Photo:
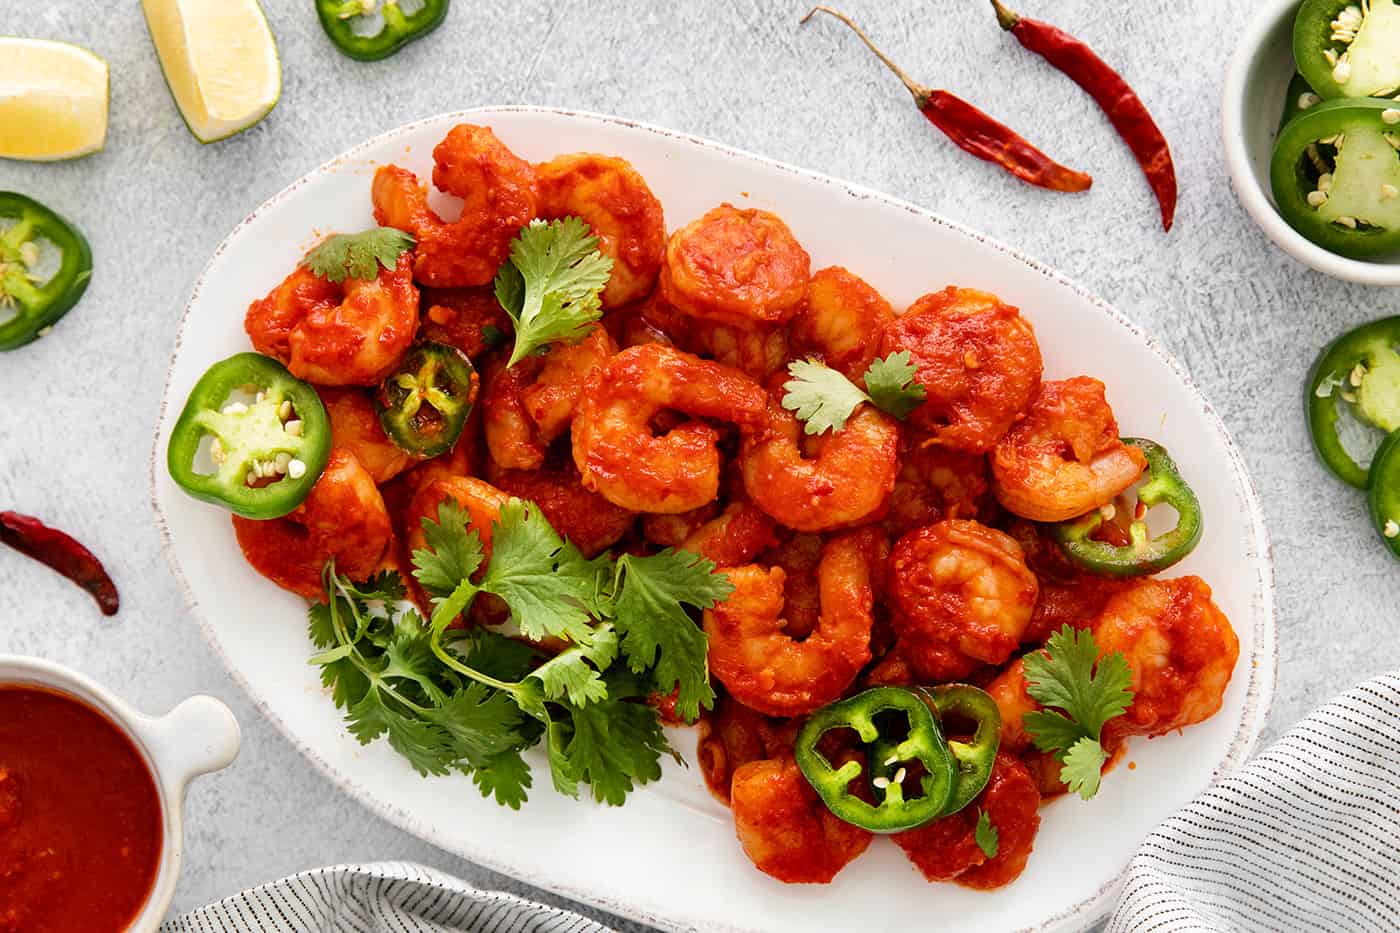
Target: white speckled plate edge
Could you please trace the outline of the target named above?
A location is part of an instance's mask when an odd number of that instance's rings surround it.
[[[165,554],[210,645],[258,708],[320,771],[378,815],[425,840],[505,874],[609,911],[669,929],[849,929],[882,914],[892,927],[937,916],[945,928],[1064,930],[1085,926],[1108,910],[1130,853],[1150,826],[1139,819],[1145,809],[1158,821],[1195,795],[1212,777],[1241,765],[1256,744],[1272,699],[1277,667],[1272,559],[1260,507],[1240,454],[1219,419],[1179,363],[1115,309],[1056,272],[987,237],[887,195],[695,137],[610,116],[535,107],[490,107],[430,117],[374,137],[296,181],[255,210],[223,241],[196,282],[180,324],[151,460],[151,494]],[[190,384],[219,354],[182,365],[198,309],[214,301],[205,292],[235,250],[249,251],[249,229],[328,176],[351,173],[368,181],[371,151],[425,172],[428,145],[390,151],[395,143],[467,120],[496,126],[508,144],[532,159],[582,148],[574,138],[599,138],[612,145],[594,147],[639,161],[632,148],[663,151],[662,161],[638,165],[663,200],[672,229],[693,215],[671,213],[677,199],[749,198],[750,190],[712,194],[702,168],[715,161],[745,179],[830,192],[824,210],[873,205],[884,214],[874,233],[903,224],[926,230],[929,256],[948,249],[983,255],[996,274],[1051,296],[1052,315],[1062,314],[1053,297],[1081,302],[1103,318],[1073,318],[1067,356],[1083,355],[1079,327],[1099,328],[1093,342],[1102,350],[1146,348],[1150,354],[1135,365],[1166,368],[1204,425],[1188,446],[1170,443],[1178,461],[1191,460],[1199,439],[1214,468],[1203,490],[1200,471],[1182,463],[1203,493],[1219,487],[1240,527],[1234,560],[1200,570],[1212,582],[1247,569],[1249,596],[1230,610],[1244,647],[1222,714],[1185,734],[1133,746],[1129,758],[1163,759],[1159,768],[1117,769],[1085,818],[1072,800],[1059,800],[1041,811],[1045,823],[1026,876],[995,895],[923,883],[892,846],[874,847],[828,887],[782,886],[753,871],[735,845],[724,810],[705,795],[696,775],[668,765],[664,781],[638,792],[619,810],[570,801],[537,784],[523,812],[497,811],[460,778],[420,781],[380,743],[362,750],[339,729],[330,702],[312,687],[304,701],[273,695],[291,675],[265,684],[267,669],[284,660],[275,650],[257,665],[239,663],[246,650],[247,607],[264,608],[284,622],[297,601],[257,579],[241,560],[229,562],[230,533],[223,513],[180,496],[163,469],[166,438]],[[1155,754],[1177,741],[1176,761],[1194,761],[1187,745],[1205,730],[1215,731],[1209,766],[1186,779],[1161,775],[1174,756]],[[282,277],[290,261],[269,270],[255,268],[230,302],[242,307]],[[1006,291],[976,280],[975,262],[940,280],[930,276],[913,294],[956,282]],[[881,243],[866,265],[853,265],[901,304],[914,296],[897,294],[870,267],[899,244]],[[237,577],[225,601],[211,600],[207,550],[221,573]],[[770,202],[757,184],[749,184],[754,205],[776,209],[789,221],[808,204]],[[1126,433],[1153,433],[1134,426],[1116,392],[1123,382],[1105,378]],[[1073,847],[1057,858],[1059,824],[1076,826],[1082,857]],[[502,125],[552,141],[544,152],[535,141],[522,149]],[[368,786],[362,775],[387,769],[392,796]],[[318,217],[307,217],[295,235],[301,247],[313,240]],[[691,176],[658,183],[672,165],[697,171],[701,184]],[[847,258],[850,232],[842,224],[833,261]],[[1028,308],[1043,343],[1059,333]],[[304,655],[308,654],[299,607],[290,622]],[[193,514],[210,529],[196,541],[185,533]],[[1115,789],[1154,772],[1158,779],[1115,796]],[[230,354],[247,347],[222,333],[214,340]],[[822,259],[803,223],[792,222],[800,240]],[[686,755],[694,746],[684,732],[673,735]],[[724,825],[724,838],[714,838],[714,823]],[[1063,878],[1037,879],[1042,869]],[[669,860],[647,845],[659,842]],[[1130,839],[1121,828],[1135,819]]]

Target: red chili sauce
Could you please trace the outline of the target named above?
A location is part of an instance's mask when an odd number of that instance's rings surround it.
[[[0,684],[0,933],[115,933],[126,930],[146,901],[155,881],[163,843],[163,821],[158,791],[142,755],[129,738],[104,715],[69,695],[31,686]]]

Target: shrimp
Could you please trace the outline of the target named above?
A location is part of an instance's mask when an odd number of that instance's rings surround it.
[[[544,462],[549,444],[569,430],[580,395],[591,373],[615,354],[617,349],[605,328],[595,327],[577,344],[554,346],[546,357],[531,357],[510,368],[506,368],[504,356],[494,359],[487,366],[483,400],[485,441],[493,460],[502,467],[527,470],[538,469]]]
[[[913,671],[896,646],[887,652],[867,670],[861,682],[863,687],[886,686],[916,686],[920,679]]]
[[[1053,634],[1068,625],[1078,629],[1089,629],[1109,600],[1131,584],[1126,581],[1081,573],[1065,582],[1041,580],[1040,591],[1033,614],[1022,636],[1023,644],[1043,644]]]
[[[789,356],[786,331],[781,328],[764,328],[742,327],[696,320],[688,329],[688,340],[682,340],[680,344],[761,381],[784,368]]]
[[[1027,565],[1037,577],[1040,590],[1031,619],[1022,635],[1022,643],[1040,645],[1066,624],[1078,629],[1089,629],[1110,598],[1132,585],[1130,581],[1087,573],[1072,565],[1054,542],[1047,539],[1041,527],[1024,520],[1016,520],[1007,531],[1022,548]]]
[[[660,292],[665,301],[688,316],[740,327],[785,324],[797,313],[806,298],[811,259],[784,222],[774,214],[756,209],[741,210],[725,203],[672,234],[668,243],[660,277]]]
[[[762,431],[746,430],[740,455],[746,491],[755,503],[780,523],[795,530],[815,532],[860,524],[879,512],[893,488],[898,467],[899,428],[897,422],[873,406],[863,403],[842,428],[816,441],[821,448],[813,459],[804,458],[800,447],[801,429],[795,416],[770,399],[767,408],[768,420]]]
[[[1147,463],[1140,449],[1126,445],[1118,437],[1118,426],[1104,395],[1104,386],[1098,380],[1083,376],[1056,382],[1045,382],[1021,421],[998,441],[992,461],[993,492],[1004,507],[1013,513],[1036,521],[1058,522],[1079,516],[1109,503],[1140,478]]]
[[[798,716],[838,699],[871,657],[870,640],[874,594],[873,577],[879,570],[884,554],[884,539],[873,529],[861,529],[831,539],[824,545],[818,576],[821,593],[821,617],[814,632],[799,642],[784,630],[784,571],[751,564],[725,571],[735,588],[729,599],[704,613],[704,627],[709,639],[709,660],[714,675],[735,699],[756,710],[773,716]]]
[[[902,453],[894,485],[889,497],[884,527],[897,536],[946,518],[975,518],[982,512],[988,488],[985,458],[936,445],[922,435],[906,433],[901,445]]]
[[[537,427],[539,437],[547,443],[560,436],[569,429],[580,396],[586,383],[595,370],[619,351],[605,328],[595,327],[582,339],[575,344],[555,345],[544,358],[538,376],[522,391],[521,400],[526,413]]]
[[[420,295],[420,308],[424,308],[420,333],[421,338],[453,346],[475,361],[487,351],[507,338],[512,330],[512,322],[488,285],[470,288],[422,288]]]
[[[644,302],[605,315],[601,322],[606,327],[618,346],[624,348],[648,344],[674,345],[674,341],[664,328],[658,326],[646,318],[644,311],[649,302]]]
[[[926,390],[927,400],[910,415],[912,425],[930,432],[938,444],[975,454],[991,451],[1029,403],[1040,382],[1043,367],[1040,351],[1031,325],[1013,308],[987,292],[950,287],[918,299],[908,310],[885,328],[881,346],[882,355],[907,350],[918,369],[916,379]]]
[[[1024,714],[1038,710],[1042,707],[1027,693],[1023,658],[1018,658],[1002,670],[985,688],[997,705],[1001,721],[1001,748],[1009,752],[1018,754],[1031,747],[1031,740],[1024,727]]]
[[[1008,885],[1022,873],[1031,853],[1040,822],[1038,811],[1041,797],[1033,777],[1023,763],[1008,753],[999,752],[986,787],[974,802],[959,812],[914,829],[894,834],[893,840],[929,882],[952,880],[965,887],[988,890]],[[995,856],[988,858],[976,842],[976,824],[984,811],[999,834]]]
[[[357,389],[324,387],[317,390],[331,422],[333,445],[351,452],[378,485],[384,483],[406,470],[415,462],[414,458],[397,446],[385,435],[373,402],[367,394]]]
[[[785,630],[792,638],[804,638],[817,628],[820,617],[820,589],[818,574],[824,543],[819,535],[798,533],[790,535],[762,558],[762,563],[782,569],[784,573],[784,616],[786,620]]]
[[[681,348],[732,367],[760,381],[784,368],[789,356],[787,330],[780,326],[762,326],[751,324],[742,327],[689,316],[669,305],[658,292],[643,303],[640,313],[647,324]]]
[[[531,165],[506,148],[489,128],[463,123],[453,128],[434,150],[433,185],[463,201],[460,219],[450,222],[443,219],[429,206],[426,188],[411,171],[392,165],[381,166],[375,173],[371,191],[376,222],[411,232],[417,240],[413,270],[417,282],[436,287],[479,286],[491,282],[501,264],[508,258],[510,241],[536,216],[535,172]]]
[[[665,251],[666,235],[663,208],[642,177],[625,159],[588,153],[561,155],[536,167],[539,216],[547,219],[578,216],[588,223],[591,233],[598,238],[600,253],[615,260],[610,277],[601,297],[603,309],[613,309],[647,296],[655,285]]]
[[[1196,576],[1165,580],[1144,578],[1111,599],[1093,625],[1094,635],[1101,655],[1121,650],[1132,672],[1133,703],[1124,714],[1105,725],[1105,735],[1141,734],[1155,737],[1200,722],[1215,714],[1220,709],[1238,657],[1239,641],[1229,621],[1213,601],[1209,585]]]
[[[718,502],[713,502],[696,509],[683,513],[667,514],[649,514],[644,517],[642,523],[643,537],[650,542],[661,547],[680,548],[688,537],[695,533],[718,515],[720,511]]]
[[[734,370],[661,345],[652,344],[625,349],[595,371],[579,401],[573,425],[572,450],[585,485],[619,506],[638,512],[679,513],[698,508],[717,498],[721,469],[717,428],[697,420],[687,421],[661,435],[653,434],[652,418],[670,408],[693,416],[731,421],[746,429],[762,425],[767,397],[761,386]]]
[[[506,356],[498,354],[488,360],[484,369],[481,402],[485,445],[492,460],[502,468],[532,470],[542,466],[546,458],[548,443],[539,437],[537,427],[526,411],[522,396],[543,364],[537,357],[527,358],[513,367],[506,367]]]
[[[1000,664],[1018,647],[1039,593],[1037,580],[1025,564],[1020,546],[1007,535],[971,520],[946,520],[903,536],[894,547],[889,574],[895,612],[893,618],[901,653],[921,676],[941,682],[970,674],[979,663]]]
[[[697,755],[701,771],[711,792],[726,803],[730,802],[730,783],[735,771],[747,763],[790,753],[795,736],[796,723],[767,717],[739,703],[721,691],[712,711],[703,712],[700,719]]]
[[[805,779],[791,755],[746,763],[733,772],[730,794],[737,834],[745,852],[759,870],[785,883],[828,883],[849,863],[864,852],[872,840],[872,833],[843,821],[830,812]]]
[[[379,569],[393,537],[391,521],[383,499],[371,476],[349,450],[333,448],[325,468],[304,503],[282,518],[261,521],[232,516],[235,533],[246,560],[258,572],[281,587],[309,599],[324,599],[322,572],[327,560],[335,559],[337,573],[357,581],[365,579]]]
[[[611,503],[596,493],[584,488],[575,465],[566,456],[561,464],[550,464],[538,470],[495,469],[488,466],[488,479],[504,492],[536,504],[554,529],[562,536],[570,541],[587,557],[593,557],[622,539],[633,526],[635,514]]]
[[[393,269],[380,268],[376,280],[347,279],[342,283],[331,283],[300,267],[267,296],[250,304],[245,318],[245,328],[255,349],[282,361],[295,376],[318,385],[377,385],[396,368],[414,339],[418,326],[418,292],[411,280],[412,253],[403,253]]]
[[[865,372],[878,354],[883,329],[895,318],[892,307],[874,288],[841,266],[833,266],[815,272],[809,283],[808,302],[791,321],[790,351],[794,357],[817,357],[858,384],[862,384]]]
[[[739,566],[752,562],[760,553],[777,544],[774,521],[751,503],[736,502],[728,505],[722,513],[691,532],[680,544],[681,549],[695,553],[720,566]]]

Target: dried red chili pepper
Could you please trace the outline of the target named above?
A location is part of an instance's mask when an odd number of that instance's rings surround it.
[[[119,598],[115,585],[96,556],[77,540],[59,530],[51,528],[32,517],[9,511],[0,512],[0,542],[42,563],[76,583],[93,596],[104,615],[112,616],[118,612]]]
[[[1177,197],[1177,183],[1171,154],[1165,138],[1141,100],[1126,81],[1084,43],[1053,25],[1017,15],[997,0],[991,0],[1000,26],[1013,34],[1025,48],[1041,56],[1073,80],[1092,97],[1133,152],[1159,202],[1164,230],[1171,230]]]
[[[899,77],[913,96],[923,116],[965,151],[981,159],[997,164],[1010,173],[1028,183],[1052,190],[1070,192],[1087,190],[1093,182],[1090,176],[1057,163],[1015,132],[989,115],[948,91],[921,86],[883,53],[853,20],[843,13],[825,6],[816,6],[801,19],[804,24],[818,11],[831,15],[853,30],[876,56]]]

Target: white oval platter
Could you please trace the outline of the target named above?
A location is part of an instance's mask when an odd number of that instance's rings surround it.
[[[669,929],[802,931],[863,929],[1054,930],[1081,928],[1108,909],[1122,871],[1148,831],[1205,787],[1215,774],[1239,766],[1258,738],[1270,703],[1276,667],[1271,558],[1260,507],[1238,451],[1221,422],[1181,366],[1124,316],[1060,275],[1005,246],[902,201],[701,139],[612,117],[511,106],[445,114],[386,132],[313,171],[259,207],[222,242],[192,291],[168,378],[152,460],[153,499],[171,563],[212,646],[260,709],[322,772],[375,813],[436,845],[506,874],[613,912]],[[1239,633],[1242,653],[1220,714],[1183,734],[1134,743],[1091,803],[1064,797],[1043,808],[1041,830],[1028,869],[1014,885],[988,894],[923,881],[896,847],[880,839],[829,886],[785,886],[757,872],[740,851],[728,811],[708,794],[696,769],[666,763],[666,775],[615,809],[567,799],[553,792],[540,756],[531,800],[518,813],[484,800],[466,778],[421,779],[383,741],[363,748],[347,732],[309,664],[304,603],[258,576],[241,558],[226,513],[182,495],[163,470],[168,433],[191,386],[212,362],[248,348],[242,320],[248,303],[270,290],[321,235],[373,225],[368,186],[376,165],[392,161],[429,176],[432,147],[459,121],[489,125],[512,150],[533,161],[576,150],[621,155],[639,169],[663,204],[669,229],[675,229],[723,201],[777,211],[811,254],[814,268],[840,263],[876,285],[898,309],[948,283],[990,290],[1021,309],[1036,328],[1049,379],[1087,373],[1104,381],[1124,434],[1154,437],[1167,446],[1198,492],[1207,518],[1204,542],[1176,572],[1202,574]],[[671,737],[686,758],[694,758],[694,732],[674,729]]]

